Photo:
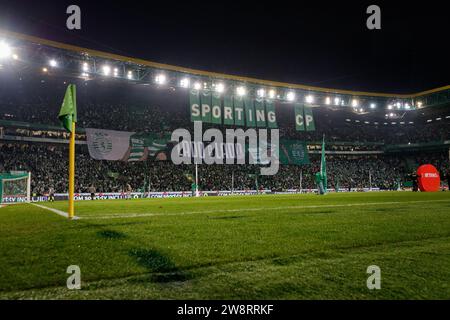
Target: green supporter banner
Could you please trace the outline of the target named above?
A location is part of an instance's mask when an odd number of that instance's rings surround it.
[[[212,101],[211,96],[211,92],[207,91],[203,91],[201,95],[201,117],[203,122],[207,123],[211,123],[211,107]]]
[[[305,106],[304,109],[304,120],[306,131],[315,131],[315,126],[313,112],[311,107]]]
[[[222,112],[221,97],[219,93],[214,92],[212,95],[212,100],[211,119],[211,123],[218,124],[222,124]]]
[[[244,99],[245,109],[246,127],[255,127],[256,125],[255,116],[254,103],[253,99],[249,98]]]
[[[201,115],[200,100],[199,92],[196,90],[191,90],[190,93],[190,102],[191,120],[192,122],[197,121],[201,121],[202,119]]]
[[[299,165],[310,164],[306,143],[303,141],[293,140],[289,140],[281,139],[280,141],[279,156],[281,164],[287,165],[288,164],[295,165]]]
[[[268,128],[278,128],[277,123],[275,109],[275,105],[273,101],[271,100],[266,100],[265,104],[266,110],[267,124]]]
[[[259,127],[266,127],[266,115],[264,105],[264,101],[259,99],[256,99],[254,102],[255,114],[256,126]]]
[[[237,125],[241,126],[245,126],[244,109],[244,103],[242,97],[236,96],[235,95],[233,100],[234,108],[234,124]]]
[[[294,105],[295,115],[295,120],[296,130],[299,131],[305,131],[304,111],[304,105],[302,104],[297,103]]]
[[[233,100],[231,96],[225,96],[224,98],[223,117],[223,124],[226,125],[234,125],[234,115]]]

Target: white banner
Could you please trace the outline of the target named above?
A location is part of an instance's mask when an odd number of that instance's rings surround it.
[[[135,132],[129,132],[109,130],[86,128],[86,133],[88,148],[91,157],[98,160],[123,160],[129,151],[130,145],[130,138]]]

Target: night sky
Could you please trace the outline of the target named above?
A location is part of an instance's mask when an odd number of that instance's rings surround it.
[[[390,1],[396,4],[370,1],[361,1],[356,4],[346,1],[325,2],[321,1],[256,3],[241,4],[237,1],[179,1],[89,1],[17,1],[0,0],[0,28],[100,50],[165,63],[204,70],[300,84],[343,89],[399,93],[410,93],[450,84],[449,34],[450,28],[449,14],[444,5],[444,1]],[[71,4],[80,5],[82,13],[82,30],[69,32],[65,27],[67,17],[66,8]],[[368,30],[366,26],[366,7],[371,4],[380,5],[382,13],[382,30]]]

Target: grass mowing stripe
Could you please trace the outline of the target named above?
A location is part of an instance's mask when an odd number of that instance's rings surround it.
[[[158,216],[168,216],[187,215],[207,213],[218,213],[255,211],[278,210],[306,209],[325,208],[351,207],[356,206],[365,206],[401,204],[429,203],[434,202],[450,202],[450,199],[446,200],[429,200],[407,201],[372,202],[359,203],[341,204],[319,205],[288,206],[276,207],[271,207],[267,208],[263,207],[236,209],[228,209],[208,210],[196,211],[157,213],[140,213],[118,214],[108,214],[100,216],[78,217],[80,219],[90,220],[105,219],[132,218],[136,218]]]

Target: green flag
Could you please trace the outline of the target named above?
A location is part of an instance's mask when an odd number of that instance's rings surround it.
[[[321,157],[320,174],[322,179],[325,192],[327,192],[327,178],[326,167],[325,148],[325,134],[323,137],[322,148]]]
[[[76,98],[76,88],[74,84],[69,84],[67,88],[63,102],[59,113],[58,118],[61,122],[63,127],[69,132],[72,132],[72,122],[77,122]]]

